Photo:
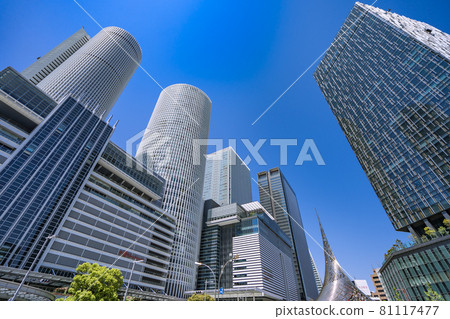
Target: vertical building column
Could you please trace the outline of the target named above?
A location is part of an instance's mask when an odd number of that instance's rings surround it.
[[[409,225],[408,226],[408,230],[413,237],[414,235],[414,237],[419,239],[420,237],[414,229]]]
[[[437,232],[437,230],[426,217],[424,220],[424,221],[427,227],[428,227],[436,232]]]

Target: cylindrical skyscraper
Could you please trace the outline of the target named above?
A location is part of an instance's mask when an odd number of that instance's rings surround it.
[[[131,34],[119,27],[108,27],[103,29],[63,63],[40,82],[37,86],[59,103],[66,95],[70,95],[100,116],[106,117],[136,70],[142,58],[140,46]]]
[[[137,153],[137,157],[141,159],[154,169],[156,173],[166,179],[166,188],[163,199],[163,209],[177,218],[177,225],[167,281],[166,293],[175,296],[182,297],[185,291],[195,289],[195,263],[198,257],[203,205],[202,195],[205,165],[206,146],[202,146],[198,149],[195,145],[197,139],[207,139],[208,137],[211,108],[211,102],[207,95],[198,88],[185,84],[175,84],[165,89],[160,95]]]

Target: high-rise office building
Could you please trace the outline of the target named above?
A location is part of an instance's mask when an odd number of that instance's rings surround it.
[[[53,110],[58,104],[40,90],[33,85],[23,76],[11,67],[8,67],[0,72],[0,167],[29,136],[33,131]]]
[[[113,128],[101,120],[82,105],[69,97],[51,112],[47,117],[2,165],[0,171],[0,264],[17,268],[29,268],[41,249],[46,242],[46,237],[54,234],[60,222],[67,211],[93,166],[113,132]]]
[[[115,145],[108,141],[114,128],[69,95],[58,104],[29,81],[24,75],[9,67],[0,72],[0,212],[0,266],[15,282],[1,281],[0,286],[5,295],[12,295],[11,289],[23,276],[23,269],[28,269],[35,262],[31,276],[52,278],[37,283],[38,287],[51,291],[62,284],[67,285],[64,277],[73,277],[76,267],[83,262],[95,262],[120,269],[130,284],[130,294],[135,289],[141,298],[160,300],[165,287],[170,255],[175,229],[175,218],[164,212],[160,206],[165,183],[164,179],[153,172]],[[18,299],[41,299],[43,291],[26,287]],[[130,274],[134,261],[143,261],[135,264],[132,279]],[[46,239],[50,235],[57,235],[50,240]],[[84,74],[79,74],[79,82]]]
[[[224,300],[298,300],[298,288],[293,260],[290,240],[277,224],[274,219],[262,206],[259,202],[253,202],[240,205],[235,203],[219,207],[213,200],[206,200],[205,205],[205,214],[199,260],[204,265],[208,265],[212,271],[205,266],[200,266],[197,285],[197,290],[208,289],[208,293],[212,294],[215,287],[219,288],[218,277],[220,277],[220,288],[225,288],[225,293],[219,299]],[[232,262],[228,262],[232,256],[238,256]],[[228,266],[222,267],[225,263]]]
[[[116,27],[107,27],[102,30],[53,71],[37,84],[38,87],[57,102],[61,102],[65,96],[70,95],[101,118],[105,118],[117,100],[141,62],[142,56],[140,46],[133,36],[123,29]]]
[[[302,222],[296,194],[291,187],[279,168],[274,168],[267,171],[259,172],[258,177],[259,195],[262,206],[273,216],[278,224],[291,241],[292,245],[292,251],[294,264],[296,271],[299,288],[299,295],[302,300],[313,300],[317,298],[318,293],[308,247]]]
[[[0,72],[0,128],[2,138],[0,142],[2,155],[0,194],[0,264],[18,268],[29,268],[31,264],[46,241],[46,237],[53,234],[88,174],[112,133],[113,128],[86,109],[72,98],[67,98],[59,105],[32,84],[23,76],[10,67]]]
[[[175,227],[175,218],[162,210],[159,206],[165,183],[163,179],[147,169],[119,147],[109,142],[74,202],[56,230],[57,238],[52,240],[36,267],[38,271],[72,278],[78,265],[87,262],[113,266],[121,271],[125,281],[130,280],[132,263],[138,260],[143,261],[135,264],[129,288],[163,293],[164,291]]]
[[[90,37],[83,28],[82,28],[65,40],[53,49],[43,56],[38,58],[35,62],[20,73],[31,82],[36,85],[41,81],[72,55],[85,44],[89,41]]]
[[[196,285],[198,290],[207,289],[216,289],[218,285],[218,278],[216,274],[220,273],[221,266],[224,262],[222,257],[224,254],[227,258],[231,250],[227,246],[221,247],[222,239],[222,229],[220,225],[208,225],[209,219],[207,214],[211,214],[210,210],[214,208],[221,207],[217,203],[210,199],[204,202],[202,229],[198,261],[209,266],[198,267],[197,276],[197,281]],[[225,281],[227,286],[229,284]]]
[[[311,262],[314,274],[316,285],[318,293],[320,293],[320,292],[322,288],[322,282],[316,265],[312,255],[310,251],[309,253],[310,253]]]
[[[441,223],[443,218],[448,218],[450,190],[448,176],[448,115],[450,103],[448,89],[450,54],[450,36],[427,24],[357,2],[314,74],[316,80],[396,230],[422,234],[425,226]]]
[[[205,200],[202,233],[200,248],[199,261],[210,266],[214,273],[220,274],[222,265],[224,265],[233,253],[233,238],[236,233],[236,226],[243,218],[260,213],[269,214],[262,206],[259,202],[253,202],[240,205],[236,203],[221,206],[212,200]],[[213,276],[209,269],[203,267],[198,268],[197,289],[204,289],[204,287],[212,288],[218,285],[218,278]],[[220,286],[226,289],[233,287],[233,271],[232,267],[228,267],[223,270]]]
[[[243,220],[237,226],[235,235],[233,238],[233,255],[238,257],[233,264],[233,287],[238,288],[248,288],[255,287],[264,289],[267,293],[277,297],[278,300],[298,300],[298,289],[296,281],[296,275],[292,256],[291,243],[288,237],[268,214],[260,213]]]
[[[211,154],[208,154],[206,158],[204,186],[203,193],[203,200],[211,199],[220,205],[227,205],[233,203],[244,204],[252,201],[251,184],[250,170],[245,164],[232,147],[228,147]]]
[[[314,76],[329,105],[396,230],[409,232],[420,242],[427,226],[440,239],[404,252],[412,256],[424,249],[431,253],[439,245],[438,251],[448,250],[450,246],[450,235],[437,231],[444,228],[444,219],[450,220],[450,189],[448,156],[449,152],[449,100],[450,36],[428,24],[357,2],[315,72]],[[420,280],[408,280],[404,288],[410,300],[421,300],[428,283],[442,296],[450,296],[448,289],[450,278],[429,275],[419,270]],[[389,265],[403,254],[400,250],[391,255],[380,270],[381,277],[389,274]],[[444,272],[450,268],[448,258],[443,266]],[[426,262],[432,270],[434,265],[430,260]],[[388,296],[393,287],[385,287]],[[386,279],[386,283],[395,281]]]
[[[208,139],[211,106],[211,102],[207,95],[198,88],[185,84],[176,84],[166,88],[161,93],[149,122],[136,156],[140,159],[166,180],[166,187],[162,202],[163,209],[177,219],[177,225],[170,265],[166,292],[172,296],[184,297],[184,291],[195,289],[196,273],[195,263],[198,257],[201,233],[203,205],[202,197],[205,167],[206,145],[199,146],[197,139]]]

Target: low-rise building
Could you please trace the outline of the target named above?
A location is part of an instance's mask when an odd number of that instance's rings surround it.
[[[449,276],[450,270],[450,260],[449,256],[450,246],[450,234],[427,241],[408,245],[404,244],[398,245],[387,256],[382,266],[379,270],[382,285],[385,289],[388,300],[396,300],[397,298],[408,301],[416,301],[425,300],[425,293],[430,287],[436,292],[441,295],[444,300],[450,300],[450,280]]]
[[[376,290],[375,292],[371,292],[371,297],[376,298],[377,298],[382,301],[386,301],[388,300],[380,279],[379,274],[379,268],[375,268],[377,269],[373,269],[373,274],[370,275],[371,278],[374,286]]]

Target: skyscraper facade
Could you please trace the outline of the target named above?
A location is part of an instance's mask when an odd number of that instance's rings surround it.
[[[0,265],[9,272],[17,275],[21,273],[19,269],[28,269],[58,276],[73,277],[76,267],[83,262],[96,262],[102,265],[118,267],[130,283],[130,292],[135,289],[144,294],[162,293],[165,288],[170,255],[175,229],[175,218],[160,208],[166,181],[108,140],[115,129],[100,117],[99,108],[88,108],[77,99],[67,95],[58,103],[13,68],[9,67],[0,72]],[[92,63],[99,56],[91,56],[92,61],[84,61],[93,68],[73,69],[71,80],[82,84],[92,78],[102,79],[102,69]],[[105,38],[103,43],[104,55],[109,56],[114,48],[105,44],[109,39]],[[95,99],[98,92],[90,91],[83,96],[88,100]],[[0,287],[7,290],[12,286],[2,280]],[[130,271],[135,261],[143,261],[136,265],[132,278]],[[111,93],[106,90],[103,96],[120,94],[120,91]],[[131,74],[136,68],[131,65]],[[121,70],[125,74],[130,70]]]
[[[259,172],[258,177],[259,195],[262,206],[271,214],[284,233],[288,236],[292,244],[291,244],[294,265],[296,272],[299,289],[299,295],[302,300],[313,300],[317,298],[318,293],[308,247],[302,222],[300,212],[296,195],[279,168],[275,168],[268,171]]]
[[[233,203],[244,204],[252,201],[251,184],[250,170],[247,166],[237,154],[232,147],[229,147],[211,154],[208,154],[206,158],[205,175],[203,194],[203,200],[211,199],[220,205],[227,205]]]
[[[0,264],[17,268],[29,268],[46,242],[46,237],[54,234],[61,220],[66,213],[97,158],[101,153],[112,133],[113,128],[101,120],[82,105],[69,97],[47,117],[0,168]]]
[[[142,56],[140,47],[134,37],[126,31],[117,27],[105,27],[58,67],[37,84],[38,87],[57,102],[61,102],[65,96],[70,95],[102,118],[105,118],[117,100],[141,62]]]
[[[220,207],[217,203],[210,199],[204,202],[202,229],[198,261],[208,266],[209,267],[204,266],[198,267],[197,276],[197,283],[196,285],[198,290],[205,289],[216,289],[218,285],[218,279],[216,274],[220,273],[221,264],[223,264],[222,256],[221,252],[230,253],[230,249],[226,249],[227,247],[221,248],[222,234],[221,226],[216,224],[212,225],[209,223],[211,214],[211,209]]]
[[[183,297],[185,291],[194,289],[196,281],[196,271],[195,263],[198,257],[201,234],[203,203],[202,199],[205,165],[206,146],[199,146],[197,139],[205,140],[208,138],[211,107],[211,102],[207,95],[198,88],[185,84],[176,84],[166,88],[161,93],[149,122],[136,156],[140,159],[166,180],[166,187],[162,202],[163,209],[177,219],[177,226],[171,258],[166,292],[171,295]]]
[[[316,285],[318,293],[320,293],[320,292],[322,288],[322,281],[319,274],[318,270],[312,255],[310,251],[309,253],[310,253],[311,262],[313,269]]]
[[[36,85],[52,72],[79,49],[89,41],[90,37],[83,28],[82,28],[65,40],[53,49],[43,56],[38,58],[35,62],[20,73],[31,82]]]
[[[436,227],[448,216],[450,191],[448,169],[449,94],[450,36],[427,24],[357,2],[313,75],[319,86],[396,230],[409,231],[416,236],[422,235],[424,226]]]
[[[199,266],[197,290],[202,290],[206,288],[210,291],[219,286],[218,279],[220,274],[220,288],[224,288],[225,294],[219,299],[232,300],[239,298],[246,300],[263,300],[263,296],[272,300],[298,300],[298,287],[294,265],[292,258],[291,242],[272,217],[262,206],[259,202],[252,202],[240,205],[236,203],[220,206],[208,199],[205,203],[205,216],[199,260],[203,265],[208,265],[212,271],[206,266]],[[232,256],[238,256],[232,263],[228,262]],[[226,263],[227,267],[221,267]]]
[[[450,36],[428,24],[357,2],[315,72],[314,76],[329,105],[396,230],[410,232],[414,239],[414,244],[396,248],[396,253],[387,254],[380,274],[388,295],[392,299],[394,288],[402,277],[402,288],[410,300],[422,300],[428,284],[441,295],[448,299],[450,278],[445,274],[450,268],[447,257],[436,263],[436,253],[448,251],[450,236],[444,225],[450,222],[449,208],[450,186],[448,164],[449,142],[449,100]],[[404,265],[402,261],[417,259],[417,263]],[[421,259],[430,255],[435,257]],[[431,234],[431,241],[426,237]],[[396,272],[402,270],[402,275]]]
[[[270,218],[268,214],[260,213],[243,220],[237,225],[235,235],[233,238],[233,255],[240,256],[233,264],[233,288],[247,288],[256,287],[264,289],[269,294],[271,294],[279,300],[298,300],[298,289],[296,281],[296,275],[292,258],[291,242],[287,235],[283,232],[274,220]]]
[[[126,281],[130,281],[130,288],[161,293],[164,292],[175,227],[175,218],[162,210],[159,206],[163,191],[165,181],[145,167],[113,143],[109,142],[67,214],[63,218],[56,231],[57,237],[51,241],[36,266],[37,271],[72,278],[78,265],[87,262],[111,266],[120,270]],[[133,277],[130,277],[134,261],[143,260],[134,265]]]
[[[34,129],[49,115],[52,110],[56,107],[57,103],[40,90],[33,85],[22,75],[11,67],[8,67],[0,72],[0,167],[29,136]]]

